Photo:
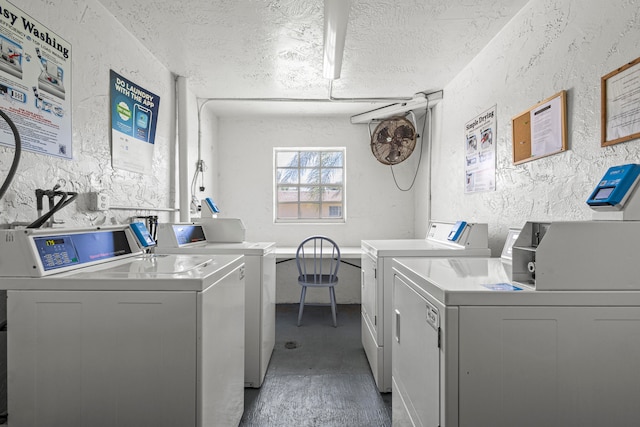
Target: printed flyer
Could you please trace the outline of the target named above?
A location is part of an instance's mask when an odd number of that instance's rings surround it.
[[[465,193],[471,193],[495,190],[496,160],[496,146],[495,142],[496,134],[496,106],[482,113],[465,124]]]
[[[112,138],[112,167],[145,174],[152,174],[152,164],[156,127],[160,101],[160,97],[137,85],[111,70],[110,75],[111,110]]]
[[[23,150],[69,159],[72,159],[71,83],[72,60],[71,45],[45,26],[6,0],[0,0],[0,108],[11,118],[19,132]],[[14,146],[14,135],[4,120],[0,119],[0,144]]]

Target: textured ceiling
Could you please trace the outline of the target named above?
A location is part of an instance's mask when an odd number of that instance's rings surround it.
[[[323,0],[106,0],[98,1],[175,74],[187,77],[194,93],[200,98],[290,98],[329,100],[329,80],[322,78],[323,21]],[[334,81],[331,96],[335,98],[363,98],[408,97],[417,92],[441,90],[478,53],[529,0],[351,0],[341,79]],[[265,102],[249,103],[211,102],[215,109],[222,108],[219,114],[233,114],[237,110],[255,112],[320,111],[358,112],[368,105],[334,101],[321,103]]]

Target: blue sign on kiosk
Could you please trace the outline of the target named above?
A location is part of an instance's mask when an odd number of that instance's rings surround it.
[[[640,164],[629,164],[611,167],[606,173],[588,199],[587,204],[596,210],[599,207],[611,207],[619,209],[624,205],[631,193],[640,177]]]

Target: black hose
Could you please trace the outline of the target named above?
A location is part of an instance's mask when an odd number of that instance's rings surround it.
[[[8,189],[8,188],[17,170],[21,155],[21,150],[22,150],[20,137],[17,129],[15,125],[11,119],[0,109],[0,115],[7,123],[11,129],[14,135],[15,144],[14,157],[13,162],[10,169],[8,174],[4,182],[0,188],[0,201]]]
[[[39,228],[46,223],[46,221],[54,215],[58,211],[63,208],[66,204],[67,197],[67,193],[61,192],[62,197],[54,207],[45,214],[27,226],[28,229]]]
[[[45,214],[41,216],[36,220],[27,226],[26,228],[39,228],[56,213],[74,201],[78,196],[78,192],[71,192],[55,191],[55,189],[59,188],[59,185],[55,185],[54,190],[45,190],[37,189],[36,192],[38,211],[42,211],[42,200],[43,196],[48,196],[50,203],[50,210]],[[53,206],[51,206],[52,201],[56,196],[63,197],[58,203]]]
[[[65,207],[75,200],[78,196],[78,193],[76,192],[65,192],[64,194],[69,197],[65,202],[60,208],[60,209],[56,210],[56,212],[59,210]]]
[[[56,196],[60,196],[61,198],[59,202],[45,214],[29,225],[25,228],[39,228],[43,225],[55,214],[75,200],[78,196],[78,192],[67,192],[57,191],[53,194]]]

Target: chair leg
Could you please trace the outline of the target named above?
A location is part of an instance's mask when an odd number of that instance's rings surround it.
[[[336,311],[336,305],[335,290],[333,286],[332,285],[329,289],[330,293],[331,305],[333,321],[333,326],[337,328]]]
[[[301,295],[299,306],[299,312],[297,326],[301,326],[301,321],[304,309],[304,304],[306,293],[306,286],[302,286]]]

